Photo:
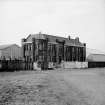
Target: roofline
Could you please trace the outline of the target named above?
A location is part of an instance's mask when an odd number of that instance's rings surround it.
[[[66,39],[70,40],[66,37],[65,37],[57,35],[52,35],[40,33],[35,33],[37,34],[29,34],[28,37],[24,38],[27,40],[30,36],[41,35],[39,34],[46,36],[46,39],[48,35],[49,36],[60,38],[63,38],[64,40],[68,40]],[[77,43],[81,43],[82,45],[80,46],[84,46],[84,43],[80,41]],[[71,40],[75,40],[75,38],[73,39],[72,37]]]
[[[15,45],[19,48],[21,48],[19,45],[15,44],[11,44],[6,47],[1,49],[0,50],[3,50],[9,48],[11,46]]]
[[[30,33],[26,38],[26,41],[31,35]]]
[[[91,53],[88,55],[104,55],[105,57],[105,54],[97,54]]]
[[[56,37],[68,39],[67,37],[59,36],[60,35],[55,35],[45,34],[41,33],[41,35],[46,35]],[[27,38],[26,36],[26,40],[32,35],[40,35],[40,33],[35,33],[37,34],[29,34]],[[72,38],[71,38],[71,40],[76,40]],[[80,43],[82,43],[81,41]]]

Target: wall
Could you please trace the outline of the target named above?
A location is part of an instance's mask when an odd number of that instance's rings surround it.
[[[7,48],[2,50],[2,56],[5,56],[7,58],[12,57],[10,58],[15,58],[13,57],[17,58],[21,57],[21,48],[16,45],[13,45]]]
[[[0,49],[0,58],[2,55],[2,51]]]
[[[92,68],[101,67],[105,67],[105,62],[88,62],[88,68]]]
[[[33,65],[33,69],[36,70],[41,70],[40,66],[39,68],[37,62],[34,62]]]
[[[62,68],[66,69],[73,68],[88,68],[88,62],[63,62],[62,64]]]
[[[0,62],[0,71],[10,71],[21,70],[25,70],[25,62],[24,62],[20,60],[3,60],[1,61]]]

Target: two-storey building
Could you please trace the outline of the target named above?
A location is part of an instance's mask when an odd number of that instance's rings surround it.
[[[39,33],[37,34],[30,34],[26,39],[22,39],[22,55],[25,61],[28,62],[33,62],[34,68],[38,69],[37,68],[37,67],[42,69],[46,69],[56,67],[61,64],[63,63],[61,62],[85,62],[86,56],[86,44],[80,42],[78,37],[74,39],[70,38],[70,36],[67,38],[61,37],[50,35]]]

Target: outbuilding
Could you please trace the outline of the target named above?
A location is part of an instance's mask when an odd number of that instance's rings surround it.
[[[105,53],[99,51],[92,49],[94,50],[90,49],[92,50],[88,49],[87,50],[87,55],[86,59],[88,63],[88,68],[102,67],[105,67]]]
[[[0,60],[4,60],[13,59],[20,59],[21,57],[21,47],[16,44],[8,44],[6,45],[0,45]]]

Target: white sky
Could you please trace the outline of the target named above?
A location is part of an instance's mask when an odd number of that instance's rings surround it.
[[[15,43],[21,45],[21,39],[28,36],[29,34],[33,33],[37,33],[40,31],[43,33],[61,36],[68,37],[66,36],[71,35],[72,38],[79,37],[81,42],[85,42],[86,43],[88,48],[91,48],[100,50],[105,52],[105,0],[0,0],[0,44],[6,44]]]

